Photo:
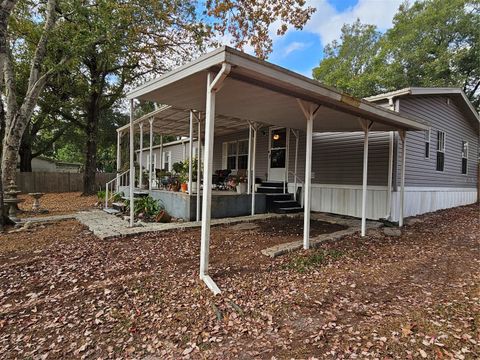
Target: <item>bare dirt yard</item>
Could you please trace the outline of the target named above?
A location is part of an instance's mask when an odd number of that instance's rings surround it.
[[[49,211],[45,214],[40,214],[32,212],[33,198],[27,194],[20,194],[19,198],[25,201],[19,204],[19,209],[25,211],[18,216],[22,217],[48,216],[53,215],[61,215],[74,213],[78,211],[87,210],[95,207],[95,206],[98,201],[97,195],[88,196],[84,196],[79,192],[69,192],[65,193],[46,193],[40,200],[41,208]]]
[[[347,358],[412,359],[479,359],[480,352],[480,225],[478,204],[443,211],[423,216],[423,221],[405,227],[402,237],[386,237],[381,229],[369,231],[367,239],[354,235],[315,250],[295,252],[275,259],[264,257],[259,250],[276,243],[301,239],[301,221],[280,219],[254,223],[250,226],[223,225],[212,228],[211,275],[223,292],[214,297],[198,279],[199,247],[199,229],[180,230],[101,241],[76,222],[66,221],[39,227],[24,236],[0,235],[0,352],[2,358],[63,359],[81,358],[104,359],[117,358],[269,359],[298,358],[338,359]],[[336,230],[317,222],[312,228],[318,232]]]

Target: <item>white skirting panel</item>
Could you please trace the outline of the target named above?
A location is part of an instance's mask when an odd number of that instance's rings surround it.
[[[413,216],[438,210],[475,203],[477,199],[477,190],[474,188],[449,188],[405,187],[405,217]],[[320,184],[312,184],[312,211],[325,212],[351,216],[361,218],[361,213],[362,189],[361,185],[342,185]],[[367,219],[382,219],[388,217],[387,206],[387,187],[379,186],[369,186],[367,194]],[[397,222],[399,217],[399,192],[392,192],[392,210],[390,220]],[[289,192],[293,193],[293,184],[288,184]]]
[[[312,198],[311,209],[312,211],[332,213],[357,217],[361,218],[362,206],[362,186],[352,185],[312,184]],[[367,192],[367,212],[366,214],[368,219],[379,219],[387,217],[387,186],[369,186]],[[293,185],[289,183],[289,192],[293,192]]]
[[[439,188],[405,187],[405,217],[414,216],[442,209],[471,204],[477,202],[477,190],[474,188]],[[399,215],[398,207],[399,205],[399,192],[393,192],[392,197],[392,221],[398,221]]]

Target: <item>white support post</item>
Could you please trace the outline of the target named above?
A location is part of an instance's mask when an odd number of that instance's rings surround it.
[[[295,130],[294,132],[295,138],[296,136],[295,143],[295,154],[294,173],[295,174],[294,181],[294,198],[296,202],[297,200],[297,170],[298,156],[299,138],[299,134],[298,130]]]
[[[149,170],[149,191],[153,190],[152,189],[153,173],[153,146],[153,118],[152,118],[150,119],[149,120],[149,164],[148,162]]]
[[[256,166],[256,154],[257,132],[257,130],[258,132],[257,125],[251,130],[253,130],[252,149],[252,161],[251,168],[252,166],[251,185],[251,201],[252,199],[251,208],[251,216],[255,215],[255,188]]]
[[[251,161],[252,153],[251,155],[252,145],[252,126],[249,122],[249,128],[248,147],[248,154],[247,173],[247,194],[251,194]]]
[[[368,170],[368,143],[369,129],[372,124],[371,121],[369,125],[366,120],[360,120],[360,122],[364,132],[364,138],[363,161],[363,169],[362,192],[362,208],[361,231],[361,235],[363,238],[366,234],[366,222],[367,200],[367,192]]]
[[[307,119],[306,147],[305,179],[305,189],[304,193],[305,198],[304,203],[304,249],[309,249],[310,233],[310,224],[311,202],[311,183],[312,151],[313,125],[313,117],[309,116]]]
[[[130,168],[129,191],[130,213],[130,218],[129,222],[131,227],[135,226],[134,225],[134,187],[135,177],[134,154],[134,101],[132,98],[130,101],[130,138],[129,136],[130,144],[129,152]]]
[[[189,129],[189,163],[188,161],[189,166],[188,171],[189,171],[188,178],[188,192],[190,196],[192,194],[193,174],[193,112],[194,111],[190,110]]]
[[[142,189],[143,187],[143,122],[139,124],[140,132],[140,137],[139,141],[140,145],[139,154],[139,188]]]
[[[318,106],[314,110],[314,104],[310,103],[308,104],[297,98],[300,107],[305,116],[307,125],[306,132],[306,154],[305,169],[304,210],[304,236],[303,245],[304,249],[309,249],[310,243],[310,226],[311,204],[311,199],[312,155],[313,124],[314,119],[320,106]]]
[[[389,219],[391,218],[392,204],[392,195],[393,187],[392,189],[393,181],[393,166],[394,144],[394,132],[390,130],[389,135],[389,156],[388,169],[387,192],[387,211],[386,218]]]
[[[165,170],[162,168],[164,167],[163,156],[163,135],[161,135],[160,139],[160,143],[159,158],[160,156],[159,162],[159,166],[161,170]],[[169,170],[167,169],[166,169],[167,171]]]
[[[196,221],[200,221],[201,207],[201,201],[200,203],[201,195],[200,197],[201,191],[201,150],[202,146],[201,135],[201,125],[200,114],[198,114],[198,121],[197,150],[197,182],[196,215]]]
[[[206,112],[205,119],[205,143],[204,166],[204,181],[202,205],[201,247],[200,250],[200,277],[214,294],[220,293],[220,290],[208,274],[209,260],[210,227],[211,223],[211,204],[212,184],[213,162],[214,140],[215,104],[215,97],[216,93],[221,87],[223,82],[230,71],[230,65],[224,63],[220,71],[214,79],[212,73],[207,74]]]
[[[401,171],[401,181],[400,196],[399,223],[399,227],[403,227],[404,221],[404,197],[405,179],[406,157],[406,144],[407,146],[406,131],[402,129],[399,133],[402,143],[402,148]]]
[[[121,138],[122,134],[121,131],[117,131],[117,149],[116,168],[117,172],[116,181],[116,192],[119,192],[120,182],[119,173],[120,175],[121,165]]]

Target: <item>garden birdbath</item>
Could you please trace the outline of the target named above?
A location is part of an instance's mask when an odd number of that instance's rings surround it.
[[[41,211],[40,204],[40,198],[43,197],[44,193],[38,192],[34,192],[36,193],[29,193],[29,195],[33,197],[34,201],[32,207],[32,211],[36,212],[40,212]]]

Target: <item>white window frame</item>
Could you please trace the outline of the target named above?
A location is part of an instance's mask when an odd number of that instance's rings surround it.
[[[464,175],[468,175],[468,164],[469,146],[469,142],[466,140],[462,140],[461,159],[462,159],[461,168],[461,174]],[[467,160],[466,161],[466,170],[464,174],[463,172],[463,159]]]
[[[170,172],[172,171],[172,152],[170,151],[163,151],[163,153],[162,158],[163,156],[162,163],[162,169],[165,169],[165,165],[166,163],[168,164],[168,168],[166,170]],[[168,156],[168,163],[166,160]]]
[[[437,155],[439,152],[444,154],[443,157],[443,169],[438,171],[437,167],[437,163],[435,164],[436,168],[436,171],[440,172],[444,172],[445,170],[445,164],[446,142],[446,132],[439,130],[437,132],[437,145],[436,149]],[[443,137],[439,136],[443,133]]]
[[[430,159],[431,147],[431,130],[425,130],[424,139],[424,153],[425,159]],[[428,152],[425,151],[426,145],[428,142]]]
[[[236,140],[223,142],[222,147],[222,169],[227,169],[228,157],[228,148],[229,144],[231,144],[235,143],[236,145],[235,164],[235,168],[229,169],[238,171],[239,169],[238,168],[239,156],[243,156],[247,155],[248,157],[248,149],[246,153],[239,154],[239,143],[241,142],[245,142],[245,140],[248,144],[248,139],[238,139],[240,140]]]

